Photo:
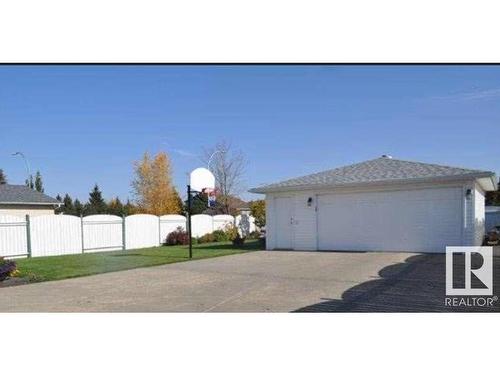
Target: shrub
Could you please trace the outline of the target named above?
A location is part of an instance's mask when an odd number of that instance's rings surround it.
[[[233,241],[237,237],[239,236],[238,228],[235,225],[231,224],[227,224],[224,229],[224,232],[226,236],[229,241]]]
[[[225,242],[229,240],[227,235],[225,231],[223,230],[217,230],[212,233],[214,237],[214,241],[217,242]]]
[[[225,232],[228,237],[228,240],[232,241],[233,245],[237,246],[241,246],[243,245],[245,241],[245,237],[242,237],[239,232],[237,227],[231,224],[228,224],[225,229]]]
[[[0,259],[0,282],[4,280],[8,277],[16,273],[17,267],[16,263],[14,261],[4,260],[1,256]]]
[[[166,240],[166,244],[170,246],[181,245],[187,245],[189,242],[189,237],[187,233],[182,227],[178,227],[174,232],[169,233]]]
[[[266,238],[264,237],[260,237],[258,243],[259,241],[259,247],[262,249],[266,249]]]
[[[232,241],[233,245],[236,246],[243,246],[245,242],[245,237],[241,237],[238,232],[238,235]]]
[[[198,238],[198,243],[201,244],[206,243],[210,243],[215,242],[215,237],[213,233],[208,233]]]
[[[258,231],[254,231],[250,233],[247,238],[252,239],[260,239],[261,237],[261,233]]]

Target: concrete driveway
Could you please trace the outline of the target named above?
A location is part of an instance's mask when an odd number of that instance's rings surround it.
[[[67,280],[19,286],[0,289],[0,311],[5,312],[289,312],[293,311],[314,312],[384,311],[453,311],[444,305],[445,268],[443,255],[422,255],[406,253],[367,253],[265,252],[264,251],[99,275]]]

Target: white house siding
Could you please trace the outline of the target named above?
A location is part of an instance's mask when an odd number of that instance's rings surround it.
[[[293,228],[294,232],[294,248],[302,250],[317,250],[317,246],[316,233],[317,229],[316,225],[316,194],[302,193],[294,195],[295,212]],[[312,205],[308,207],[308,199],[313,197]]]
[[[439,184],[424,184],[416,186],[412,185],[411,189],[425,189],[424,199],[435,200],[444,192],[442,188],[452,189],[445,193],[446,200],[450,201],[450,193],[456,200],[456,204],[447,206],[446,212],[437,212],[433,215],[438,219],[440,227],[445,226],[445,221],[449,221],[449,227],[454,228],[452,233],[443,233],[447,237],[455,239],[450,245],[476,245],[482,237],[481,222],[485,212],[480,210],[484,205],[484,196],[480,188],[476,187],[473,182],[465,183]],[[331,190],[276,193],[266,194],[267,216],[267,250],[276,249],[276,229],[274,220],[275,214],[274,200],[278,197],[293,197],[294,212],[293,235],[293,248],[297,250],[318,250],[318,227],[316,209],[317,197],[336,192],[349,194],[356,193],[383,192],[398,191],[403,194],[410,188],[406,185],[387,188],[339,189]],[[431,242],[422,238],[421,249],[400,249],[410,251],[430,251]],[[473,190],[473,197],[466,199],[465,194],[469,187]],[[313,205],[309,208],[307,202],[309,197],[313,197]],[[432,210],[424,209],[421,214],[428,215]],[[360,232],[365,229],[359,228]],[[403,206],[401,212],[405,211]],[[447,215],[451,215],[448,219]]]
[[[474,182],[469,182],[464,184],[463,189],[463,214],[464,218],[463,225],[463,246],[478,246],[482,245],[483,239],[485,232],[485,198],[483,190]],[[472,190],[472,196],[469,198],[465,197],[468,189]]]
[[[275,234],[274,211],[275,210],[274,203],[274,195],[269,193],[266,197],[266,249],[269,250],[275,249],[276,245],[275,244]]]
[[[35,205],[10,205],[0,204],[0,215],[8,215],[20,217],[24,217],[29,214],[31,217],[47,215],[51,215],[54,214],[54,210],[53,206]]]
[[[475,223],[475,246],[481,246],[483,242],[485,233],[485,194],[481,188],[476,184],[474,195],[474,201]]]

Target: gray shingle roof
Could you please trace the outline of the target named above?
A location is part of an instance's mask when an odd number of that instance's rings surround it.
[[[444,179],[449,180],[467,178],[473,178],[492,177],[496,175],[492,172],[484,171],[415,162],[399,160],[388,157],[382,157],[375,159],[355,164],[280,182],[252,189],[250,192],[255,193],[263,193],[296,190],[304,188],[354,186],[380,183],[415,182],[437,180]]]
[[[31,189],[23,185],[14,185],[4,184],[0,186],[0,204],[60,204],[60,202],[53,198],[44,194]]]

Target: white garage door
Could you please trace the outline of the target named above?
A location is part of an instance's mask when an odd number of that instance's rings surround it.
[[[444,252],[446,246],[460,246],[462,242],[462,190],[458,188],[444,188],[442,189],[423,189],[422,190],[323,195],[318,197],[318,249],[323,250],[357,250],[368,251],[373,250],[398,251]]]

